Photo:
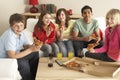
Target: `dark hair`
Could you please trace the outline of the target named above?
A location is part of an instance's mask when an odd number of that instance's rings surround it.
[[[43,11],[43,13],[42,11],[39,17],[39,19],[36,25],[35,26],[40,28],[41,30],[44,24],[43,20],[42,22],[44,16],[47,14],[49,14],[51,13],[47,11]]]
[[[70,19],[66,9],[62,8],[58,9],[58,10],[56,14],[56,23],[59,24],[61,23],[59,19],[58,18],[58,17],[62,11],[64,12],[66,17],[66,21],[65,26],[68,27],[68,22]]]
[[[13,23],[19,22],[23,22],[21,23],[25,24],[25,17],[23,15],[16,13],[12,15],[11,14],[9,21],[10,26],[13,26],[15,24]]]
[[[86,5],[81,9],[81,12],[82,14],[85,9],[90,9],[91,13],[92,12],[92,8],[90,6]]]

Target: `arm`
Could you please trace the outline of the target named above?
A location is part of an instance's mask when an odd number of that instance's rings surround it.
[[[27,49],[32,46],[28,44],[29,45],[23,45],[24,49]]]
[[[76,21],[73,25],[73,29],[72,34],[73,40],[75,40],[80,41],[85,39],[81,37],[78,37],[79,31],[79,26]]]
[[[97,41],[97,43],[101,40],[100,35],[100,30],[96,31],[95,32],[96,37],[95,37]]]
[[[104,45],[100,48],[95,49],[91,50],[90,51],[90,52],[95,53],[102,53],[107,51],[108,49],[108,43],[109,39],[108,41],[108,35],[107,37],[108,33],[106,28],[105,33],[105,38]]]
[[[73,35],[73,40],[82,41],[85,39],[81,37],[78,37],[78,32],[74,31],[73,30],[72,37]]]
[[[23,51],[18,53],[15,51],[11,50],[7,50],[7,53],[10,58],[15,58],[15,59],[24,57],[32,53],[33,52],[39,51],[41,46],[36,46],[34,45],[29,48]]]
[[[58,28],[60,29],[56,31],[57,40],[61,41],[63,38],[63,28]]]

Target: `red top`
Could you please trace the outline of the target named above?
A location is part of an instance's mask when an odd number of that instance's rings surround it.
[[[49,44],[54,42],[55,40],[56,33],[55,29],[55,25],[51,22],[50,21],[49,28],[50,26],[52,30],[49,36],[47,38],[46,31],[44,29],[40,30],[40,28],[36,26],[35,26],[33,34],[33,37],[37,37],[36,38],[44,43],[45,43]]]

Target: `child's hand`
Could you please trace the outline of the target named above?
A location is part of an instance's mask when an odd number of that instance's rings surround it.
[[[62,27],[59,28],[60,33],[62,33],[64,30],[64,28]]]
[[[94,53],[95,52],[94,47],[95,47],[100,43],[90,43],[92,44],[88,44],[87,48],[89,52]]]
[[[95,51],[92,47],[92,49],[88,49],[89,52],[91,53],[95,53]]]
[[[96,38],[97,42],[95,43],[99,43],[100,39],[101,41],[100,37],[98,37]]]
[[[35,37],[33,37],[34,41],[34,44],[37,46],[42,46],[43,44],[43,42],[39,40]]]
[[[47,27],[46,32],[47,37],[50,35],[53,29],[51,27]]]
[[[32,45],[30,48],[31,51],[34,52],[39,51],[41,47],[42,46]]]
[[[90,36],[86,37],[83,39],[88,42],[92,40],[93,38]]]

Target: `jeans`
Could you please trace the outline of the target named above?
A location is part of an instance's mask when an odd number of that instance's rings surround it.
[[[74,55],[74,51],[73,44],[71,40],[66,40],[68,41],[59,41],[55,42],[58,44],[61,54],[62,52],[63,57],[67,57],[68,56],[68,52],[73,52],[73,57]]]
[[[18,65],[18,69],[22,77],[22,80],[35,80],[37,70],[39,58],[39,53],[38,52],[34,52],[22,58],[18,59],[17,58]]]
[[[52,43],[50,44],[43,44],[43,47],[42,45],[41,49],[44,53],[44,57],[48,57],[51,52],[54,56],[59,52],[59,48],[57,44],[56,43]]]
[[[112,62],[116,62],[115,61],[108,57],[107,53],[99,53],[95,54],[97,53],[92,53],[86,52],[85,55],[86,57],[90,57],[96,59],[104,61]]]
[[[73,41],[73,44],[75,52],[75,56],[77,56],[78,58],[79,54],[78,56],[79,52],[80,52],[84,49],[82,48],[87,48],[87,45],[90,43],[94,43],[94,41],[87,42],[85,41]],[[103,46],[103,41],[100,41],[98,46],[94,47],[96,48],[99,48]]]

